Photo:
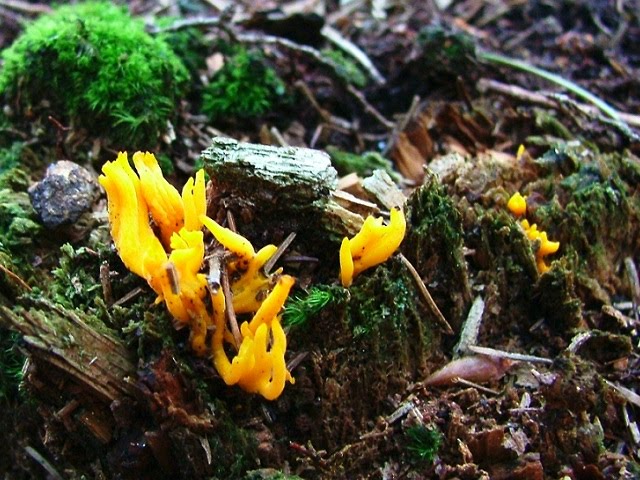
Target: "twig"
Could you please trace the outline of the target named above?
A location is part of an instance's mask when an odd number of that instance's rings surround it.
[[[120,298],[114,302],[111,306],[111,307],[120,306],[124,304],[134,298],[145,291],[142,287],[136,287]]]
[[[32,290],[30,286],[20,277],[16,274],[3,265],[1,263],[0,265],[0,270],[4,272],[7,275],[25,290],[30,291]]]
[[[63,478],[53,465],[31,446],[25,446],[24,449],[26,453],[44,469],[47,473],[49,478],[51,478],[54,480],[64,480]]]
[[[485,304],[481,296],[477,296],[470,309],[461,331],[459,340],[457,344],[454,348],[454,355],[457,356],[468,352],[469,347],[476,344],[483,316]]]
[[[365,100],[364,95],[343,79],[338,73],[338,67],[336,63],[322,55],[322,53],[316,49],[308,46],[299,44],[284,38],[268,35],[261,35],[249,33],[235,34],[235,38],[238,42],[257,44],[273,44],[284,48],[302,53],[314,59],[315,61],[329,69],[335,79],[344,84],[347,91],[358,103],[362,105],[366,112],[371,115],[387,128],[393,128],[393,123],[388,120],[376,109]],[[321,110],[316,101],[315,103],[316,109]],[[345,121],[350,127],[343,127],[352,129],[349,123]],[[330,116],[335,120],[337,117]],[[330,120],[324,117],[326,121]]]
[[[178,20],[166,27],[160,28],[155,26],[151,26],[147,29],[148,33],[155,35],[170,32],[174,32],[188,28],[194,27],[213,26],[219,26],[221,23],[221,19],[220,15],[215,17],[200,17]]]
[[[485,347],[471,345],[467,348],[471,352],[495,358],[503,358],[518,361],[522,361],[530,363],[535,363],[552,364],[553,360],[547,358],[530,355],[508,352]]]
[[[353,125],[348,121],[340,117],[336,117],[320,106],[310,89],[303,80],[297,80],[294,85],[304,94],[323,120],[328,124],[337,128],[350,132],[353,130]]]
[[[242,342],[242,336],[240,332],[232,301],[233,299],[227,270],[226,269],[222,272],[221,279],[223,293],[225,298],[226,314],[229,321],[230,328],[236,344],[236,348],[239,348]]]
[[[496,390],[485,387],[477,383],[458,377],[453,380],[452,384],[454,383],[477,389],[489,394],[495,395],[499,395],[500,392],[496,391]]]
[[[34,14],[42,14],[49,13],[53,10],[49,5],[38,3],[30,3],[25,1],[17,0],[0,0],[0,6],[16,11],[23,13]]]
[[[322,28],[321,33],[325,38],[355,59],[367,72],[372,79],[379,85],[384,85],[386,80],[373,64],[367,55],[355,44],[343,36],[335,29],[329,25],[326,25]]]
[[[269,275],[275,264],[294,240],[296,236],[296,232],[291,232],[278,247],[276,251],[267,261],[264,265],[263,268],[265,275]]]
[[[415,95],[409,108],[405,114],[401,116],[400,120],[396,124],[382,153],[383,156],[386,156],[394,147],[398,140],[400,133],[403,132],[416,113],[420,102],[420,97],[417,95]]]
[[[349,93],[359,102],[366,112],[372,116],[380,123],[388,129],[394,129],[395,123],[390,121],[383,116],[375,107],[368,102],[363,94],[350,84],[347,84],[346,88]]]
[[[449,335],[453,335],[454,331],[443,315],[440,311],[419,274],[415,268],[407,258],[400,252],[399,257],[412,276],[423,298],[426,302],[429,309],[433,314],[437,321],[437,322],[444,332]]]

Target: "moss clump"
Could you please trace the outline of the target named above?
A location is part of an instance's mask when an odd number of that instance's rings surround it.
[[[393,169],[391,161],[385,158],[380,154],[376,152],[365,152],[360,155],[348,152],[342,151],[335,147],[329,146],[326,151],[330,155],[332,164],[341,176],[354,172],[363,177],[370,176],[376,169],[383,170],[389,174],[394,180],[398,180],[398,174]]]
[[[415,461],[429,465],[433,463],[435,457],[443,441],[443,436],[437,428],[429,428],[423,425],[415,425],[410,427],[404,432],[408,442],[407,449]]]
[[[463,253],[463,239],[462,218],[453,201],[433,174],[425,179],[424,185],[414,192],[408,202],[407,218],[408,230],[405,240],[402,245],[402,250],[428,284],[434,283],[436,287],[430,290],[443,314],[454,325],[459,324],[466,313],[466,305],[470,303],[471,296],[466,264]]]
[[[19,168],[21,161],[23,145],[19,142],[15,142],[10,148],[0,150],[0,250],[5,249],[10,256],[23,257],[26,253],[25,247],[32,245],[41,230],[40,226],[36,221],[36,215],[32,207],[27,191],[29,180],[25,172]]]
[[[279,100],[283,100],[286,92],[285,85],[273,69],[267,66],[263,55],[256,51],[251,51],[239,46],[225,60],[224,66],[216,73],[211,82],[204,88],[202,111],[213,121],[230,117],[244,120],[259,117],[269,112]]]
[[[54,281],[50,287],[50,297],[58,304],[70,309],[81,307],[83,311],[96,310],[93,307],[96,296],[101,294],[101,285],[97,277],[98,273],[97,257],[84,247],[77,249],[67,243],[60,248],[61,256],[59,266],[52,271]],[[93,265],[92,269],[86,268],[87,264]]]
[[[18,393],[18,387],[22,377],[22,369],[24,362],[24,357],[18,350],[18,334],[14,332],[0,328],[0,406],[3,406],[10,402],[17,399]]]
[[[325,49],[320,53],[334,63],[336,69],[336,73],[345,81],[359,88],[364,88],[367,84],[367,77],[359,67],[339,50]]]
[[[351,296],[348,307],[347,313],[355,341],[365,344],[371,366],[392,363],[399,376],[405,373],[412,374],[419,368],[427,354],[432,335],[425,314],[420,309],[417,290],[414,282],[400,261],[393,259],[358,277],[350,290]]]
[[[134,145],[138,148],[151,148],[165,128],[186,85],[188,72],[166,43],[147,34],[141,21],[133,19],[124,9],[109,3],[85,3],[60,7],[30,24],[12,46],[3,52],[4,67],[0,74],[0,92],[8,103],[20,107],[15,118],[37,115],[50,115],[63,122],[70,122],[74,129],[85,128],[90,134],[110,137],[117,146]]]
[[[321,286],[313,286],[305,297],[300,296],[290,297],[285,306],[283,317],[283,325],[288,326],[303,326],[307,324],[310,319],[317,315],[326,307],[332,303],[343,303],[345,295],[345,290],[340,287],[334,286]]]

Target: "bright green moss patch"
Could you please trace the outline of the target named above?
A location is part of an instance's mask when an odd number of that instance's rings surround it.
[[[230,55],[225,58],[225,65],[213,76],[211,83],[204,88],[202,110],[213,121],[224,118],[249,119],[259,117],[267,113],[275,106],[277,102],[283,100],[286,92],[285,85],[272,68],[266,65],[263,55],[256,51],[248,50],[242,47],[237,47]]]
[[[29,25],[12,46],[3,52],[4,67],[0,72],[0,91],[9,105],[17,105],[18,111],[13,113],[14,120],[50,115],[63,123],[69,123],[74,130],[85,130],[90,134],[111,138],[116,146],[143,148],[151,148],[166,127],[184,90],[188,75],[187,70],[165,42],[147,34],[141,21],[133,19],[125,10],[109,3],[87,3],[57,8],[52,14],[43,16]]]

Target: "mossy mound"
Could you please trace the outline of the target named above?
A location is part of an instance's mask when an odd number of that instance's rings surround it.
[[[4,67],[0,74],[0,91],[8,105],[16,108],[11,119],[17,123],[50,116],[63,123],[69,123],[73,131],[85,130],[91,135],[108,137],[116,147],[151,148],[165,129],[186,86],[188,71],[165,42],[147,34],[141,21],[133,19],[124,9],[109,3],[86,3],[57,8],[52,14],[43,16],[26,27],[24,33],[3,53]]]
[[[266,114],[285,98],[286,90],[284,82],[279,78],[274,70],[266,64],[264,57],[260,52],[238,47],[231,50],[225,61],[224,66],[216,73],[211,82],[204,88],[202,111],[213,121],[224,119],[229,117],[241,120],[246,120],[256,118]]]

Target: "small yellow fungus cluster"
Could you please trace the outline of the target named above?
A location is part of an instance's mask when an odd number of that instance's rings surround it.
[[[274,245],[266,246],[256,253],[250,242],[239,234],[221,226],[206,216],[206,203],[204,173],[200,171],[186,183],[181,194],[165,180],[154,155],[137,151],[132,157],[137,174],[130,165],[126,153],[120,153],[116,160],[105,164],[99,180],[107,192],[111,233],[118,252],[126,267],[146,280],[158,296],[157,302],[164,301],[178,327],[189,326],[191,347],[201,356],[208,352],[207,339],[210,330],[214,330],[211,341],[214,365],[227,385],[237,384],[246,391],[258,393],[271,400],[277,398],[282,392],[286,381],[294,382],[285,364],[286,337],[281,325],[279,313],[295,280],[279,271],[267,277],[261,268],[277,249]],[[209,289],[206,276],[200,272],[205,254],[203,224],[232,255],[227,270],[231,279],[232,306],[236,313],[253,313],[253,320],[241,324],[239,344],[227,325],[225,297],[222,291]],[[238,351],[230,362],[227,355],[227,346]],[[160,239],[156,235],[151,220],[157,229]]]
[[[347,289],[351,284],[354,277],[363,271],[386,261],[397,249],[404,238],[406,227],[406,221],[403,213],[395,208],[390,211],[390,223],[384,226],[382,218],[367,217],[359,233],[350,239],[345,237],[342,242],[340,250],[340,279],[343,286]]]
[[[524,230],[529,240],[534,243],[537,247],[535,254],[537,267],[539,272],[543,273],[547,272],[550,268],[545,261],[545,257],[557,252],[560,246],[559,242],[550,241],[547,236],[547,232],[539,230],[536,224],[532,224],[525,218],[520,221],[520,224]],[[515,192],[510,198],[507,205],[508,209],[517,217],[525,216],[526,211],[526,198],[522,196],[519,192]]]

